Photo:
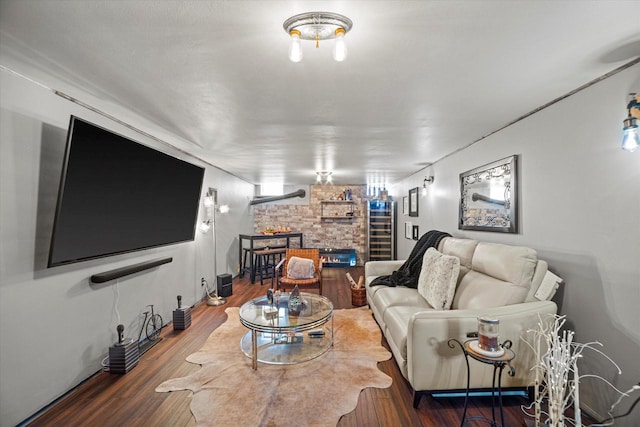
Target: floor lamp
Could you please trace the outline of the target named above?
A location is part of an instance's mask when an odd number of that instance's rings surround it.
[[[215,221],[215,212],[217,208],[217,190],[210,187],[204,199],[204,203],[207,213],[207,220],[201,224],[201,231],[206,234],[211,229],[213,253],[213,263],[214,269],[212,277],[214,277],[217,269],[217,255]],[[208,287],[205,282],[205,288],[207,295],[207,305],[212,306],[219,306],[226,303],[226,299],[218,295],[217,285],[213,283],[213,296],[209,291]]]

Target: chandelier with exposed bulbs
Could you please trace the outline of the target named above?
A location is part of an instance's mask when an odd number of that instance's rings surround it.
[[[291,38],[291,44],[289,50],[289,57],[292,62],[300,62],[303,56],[301,40],[314,40],[317,49],[321,40],[335,39],[333,53],[333,57],[336,61],[341,62],[345,60],[347,55],[347,50],[344,38],[346,34],[350,31],[353,25],[352,21],[348,18],[339,14],[328,12],[306,12],[288,18],[283,24],[283,28]]]

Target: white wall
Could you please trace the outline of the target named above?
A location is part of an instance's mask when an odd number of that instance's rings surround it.
[[[539,257],[548,261],[551,270],[566,280],[556,299],[560,313],[567,315],[569,326],[575,329],[577,342],[599,341],[604,345],[603,351],[623,369],[620,376],[601,358],[589,353],[582,364],[582,373],[599,374],[624,391],[640,381],[640,263],[640,152],[626,153],[619,146],[628,92],[640,92],[640,64],[584,90],[497,133],[395,185],[391,192],[399,202],[411,187],[421,186],[425,175],[435,175],[427,197],[420,197],[419,219],[400,215],[398,228],[402,234],[405,220],[420,225],[421,234],[431,229],[446,231],[458,237],[528,246],[537,250]],[[459,174],[513,154],[519,154],[520,228],[519,234],[507,234],[458,230]],[[582,406],[604,415],[614,398],[605,385],[597,381],[585,380],[581,389]],[[616,426],[640,426],[640,409],[636,408],[632,415],[616,421]],[[399,237],[399,257],[406,257],[415,242]],[[640,394],[637,390],[615,413],[623,413]]]
[[[66,100],[31,82],[5,71],[0,72],[0,297],[0,426],[16,425],[100,369],[109,347],[117,340],[115,329],[118,323],[125,324],[125,336],[137,337],[142,314],[147,304],[153,304],[166,322],[170,320],[178,295],[183,295],[183,304],[192,305],[204,295],[200,282],[201,276],[214,283],[216,274],[237,272],[237,234],[251,231],[253,222],[248,203],[253,196],[254,186],[216,169]],[[219,202],[230,205],[231,213],[217,216],[217,270],[213,261],[213,240],[211,230],[206,236],[197,231],[195,241],[48,269],[46,262],[68,123],[71,113],[135,140],[206,168],[203,195],[208,187],[217,187]],[[91,285],[88,278],[93,274],[161,257],[173,257],[173,262],[101,285]],[[122,108],[99,104],[99,99],[94,106],[109,111],[119,119],[136,126],[144,122]],[[162,135],[163,141],[173,142],[161,129],[151,129],[152,134]],[[203,208],[199,219],[205,218]]]

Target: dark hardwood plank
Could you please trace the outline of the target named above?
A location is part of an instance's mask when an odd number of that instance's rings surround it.
[[[246,277],[233,279],[233,295],[227,299],[227,305],[216,307],[199,304],[192,310],[192,326],[183,331],[173,331],[170,326],[162,331],[162,341],[142,356],[138,366],[125,375],[116,375],[104,372],[97,374],[71,392],[33,422],[33,426],[58,426],[63,425],[86,426],[195,426],[195,421],[189,409],[191,392],[156,393],[154,389],[159,384],[168,379],[187,375],[198,370],[199,366],[186,362],[186,357],[200,349],[209,334],[226,320],[225,308],[229,306],[240,306],[247,300],[265,294],[270,282],[251,284]],[[423,397],[417,410],[412,407],[412,391],[393,359],[379,363],[381,370],[392,377],[393,385],[387,389],[366,389],[360,394],[357,406],[352,412],[343,416],[337,424],[341,427],[383,427],[406,426],[438,427],[459,425],[462,414],[464,399]],[[324,295],[331,299],[336,309],[351,308],[351,294],[344,272],[349,271],[356,281],[364,272],[363,266],[345,269],[327,268],[323,270]],[[510,426],[524,426],[520,404],[527,403],[524,398],[510,397],[505,399],[505,425]],[[491,399],[482,398],[471,398],[468,414],[491,416]],[[387,345],[383,337],[382,344]]]

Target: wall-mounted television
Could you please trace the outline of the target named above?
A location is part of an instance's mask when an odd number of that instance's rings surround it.
[[[203,168],[163,153],[71,115],[67,138],[66,147],[49,254],[48,267],[56,266],[150,248],[194,240],[198,210],[204,172]]]

